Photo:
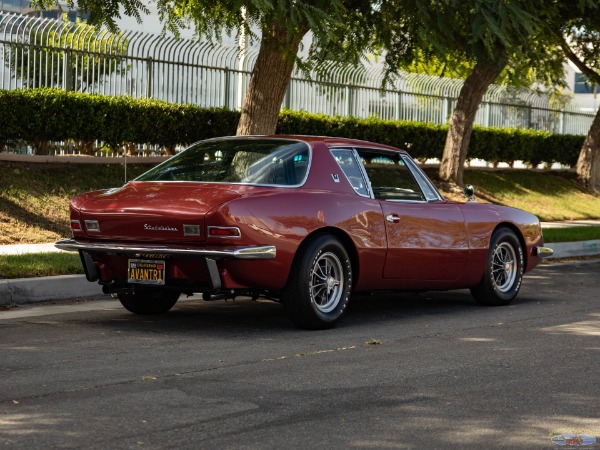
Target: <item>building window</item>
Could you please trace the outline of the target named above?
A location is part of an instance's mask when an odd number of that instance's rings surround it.
[[[592,94],[598,92],[598,86],[591,83],[585,74],[579,73],[575,73],[574,94]]]
[[[21,12],[23,6],[22,4],[22,0],[3,0],[5,1],[0,1],[0,10],[10,12]]]

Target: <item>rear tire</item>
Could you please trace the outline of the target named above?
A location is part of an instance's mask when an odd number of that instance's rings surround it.
[[[344,313],[349,303],[352,283],[352,270],[350,260],[347,252],[339,240],[330,235],[322,235],[311,241],[298,256],[292,268],[289,281],[283,296],[283,303],[290,320],[298,327],[310,329],[324,329],[333,327]]]
[[[129,311],[136,314],[147,315],[163,314],[170,310],[176,303],[180,296],[180,292],[167,290],[146,288],[136,288],[135,290],[118,293],[119,302]]]
[[[498,306],[510,304],[518,294],[522,283],[524,268],[523,249],[515,233],[507,228],[500,228],[492,236],[487,258],[485,272],[481,283],[476,287],[470,290],[477,303],[483,305]]]

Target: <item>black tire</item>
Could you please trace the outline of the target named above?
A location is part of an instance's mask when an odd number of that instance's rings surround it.
[[[153,288],[138,288],[132,291],[118,292],[118,298],[122,305],[129,311],[136,314],[145,315],[153,315],[167,313],[175,304],[180,296],[180,292]]]
[[[477,302],[482,305],[498,306],[510,304],[517,295],[520,289],[523,277],[524,267],[523,249],[515,233],[508,228],[500,228],[492,236],[486,262],[485,272],[481,283],[470,291]]]
[[[283,296],[283,303],[290,320],[298,327],[310,329],[324,329],[333,327],[346,310],[349,303],[352,283],[352,268],[348,254],[341,242],[331,235],[321,235],[310,242],[297,257],[291,271],[290,277]]]

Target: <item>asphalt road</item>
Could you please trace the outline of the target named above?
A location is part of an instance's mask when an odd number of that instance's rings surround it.
[[[467,291],[356,297],[344,321],[334,330],[312,332],[295,329],[288,321],[281,306],[271,302],[222,302],[182,301],[166,316],[150,319],[129,314],[115,301],[105,300],[60,305],[23,307],[0,312],[0,448],[196,449],[261,448],[393,449],[558,448],[551,438],[562,433],[600,437],[600,261],[543,266],[527,276],[518,301],[509,307],[486,308],[474,305]]]

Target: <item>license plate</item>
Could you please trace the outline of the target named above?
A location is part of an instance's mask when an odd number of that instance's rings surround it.
[[[154,285],[165,285],[165,262],[160,260],[129,259],[128,262],[128,282],[132,283]]]

